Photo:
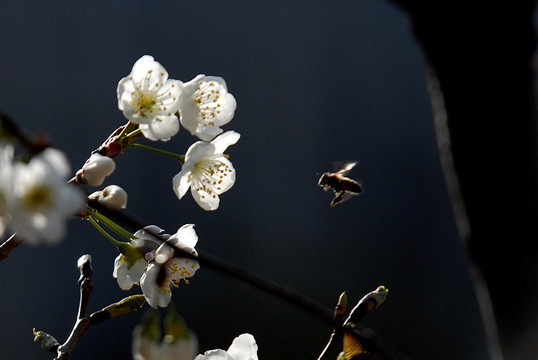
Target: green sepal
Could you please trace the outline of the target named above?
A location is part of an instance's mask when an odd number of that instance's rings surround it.
[[[141,331],[140,336],[146,338],[155,343],[161,340],[161,333],[159,323],[160,318],[158,310],[152,308],[146,312],[142,318],[140,326],[143,327]]]
[[[173,344],[182,339],[189,340],[189,331],[183,319],[177,312],[174,307],[172,303],[170,303],[167,308],[167,313],[164,320],[164,325],[165,335],[163,341]]]
[[[137,261],[143,258],[141,252],[134,246],[128,243],[122,242],[115,244],[122,255],[120,259],[121,262],[126,262],[128,269],[131,269]]]

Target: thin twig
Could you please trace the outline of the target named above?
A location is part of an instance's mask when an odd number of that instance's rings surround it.
[[[14,233],[13,235],[0,245],[0,261],[1,261],[7,258],[12,251],[19,246],[22,242],[22,241],[15,238],[16,233],[15,235]]]
[[[39,137],[35,140],[33,140],[23,132],[21,128],[9,117],[7,115],[0,112],[0,134],[4,132],[17,140],[33,155],[37,154],[45,149],[49,146],[48,142],[42,137]]]
[[[39,343],[43,349],[56,354],[55,360],[69,360],[72,352],[78,342],[88,329],[92,325],[98,324],[106,320],[124,315],[140,309],[145,302],[143,295],[135,295],[127,297],[116,303],[111,304],[102,309],[87,316],[87,310],[91,294],[93,290],[92,278],[91,255],[84,255],[79,258],[77,264],[80,273],[80,277],[78,281],[80,289],[80,300],[77,315],[77,320],[67,340],[61,345],[54,337],[42,331],[36,331],[34,328],[35,341]]]

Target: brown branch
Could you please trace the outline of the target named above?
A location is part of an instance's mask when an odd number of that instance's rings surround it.
[[[0,261],[5,260],[13,250],[19,246],[22,242],[22,240],[19,240],[15,238],[16,233],[12,235],[12,236],[5,241],[0,246]]]
[[[34,341],[38,342],[44,350],[57,354],[54,360],[69,360],[76,345],[81,338],[91,326],[112,318],[124,315],[130,312],[138,310],[145,302],[143,295],[136,295],[128,297],[118,302],[108,306],[87,316],[87,310],[91,294],[93,290],[92,278],[91,255],[84,255],[79,258],[77,264],[80,274],[79,282],[80,292],[80,296],[79,307],[77,313],[77,320],[68,338],[61,346],[54,337],[41,331],[34,331],[35,336]]]
[[[39,135],[36,139],[32,139],[9,117],[7,115],[0,112],[0,135],[5,136],[12,137],[22,144],[29,152],[33,155],[37,154],[47,148],[49,144],[45,137]]]
[[[291,288],[283,286],[259,275],[238,266],[226,262],[214,256],[203,251],[197,250],[198,255],[196,256],[189,252],[171,245],[174,248],[176,257],[183,257],[193,259],[199,262],[200,266],[210,269],[221,275],[227,276],[235,280],[248,284],[254,288],[264,292],[300,309],[306,312],[325,323],[331,325],[335,326],[333,311],[325,306],[310,298]],[[145,229],[149,225],[125,211],[117,211],[111,210],[99,205],[96,201],[89,201],[88,205],[102,213],[108,217],[134,230],[144,229],[156,239],[162,242],[168,240],[160,234],[154,233],[150,229]],[[357,337],[363,343],[388,359],[405,359],[406,357],[378,336],[369,329],[363,333],[352,332],[352,335]],[[370,301],[366,301],[360,306],[369,306]],[[356,325],[359,330],[366,330],[359,325]],[[362,309],[357,312],[361,313]]]

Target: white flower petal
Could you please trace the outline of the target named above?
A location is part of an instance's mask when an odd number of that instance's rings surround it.
[[[140,282],[140,286],[143,292],[145,298],[149,305],[154,308],[163,307],[167,307],[171,299],[171,293],[168,276],[163,283],[163,287],[159,287],[157,283],[157,277],[160,270],[160,265],[155,263],[151,263],[146,270],[142,276]]]
[[[117,279],[119,285],[122,290],[128,290],[132,287],[133,283],[127,275],[127,268],[123,255],[120,254],[116,257],[114,262],[113,277]]]
[[[194,358],[194,360],[234,360],[226,351],[219,349],[215,350],[212,350],[206,351],[204,355],[199,355]]]
[[[113,277],[117,279],[119,287],[123,290],[130,290],[135,283],[139,282],[147,266],[147,262],[141,258],[135,262],[131,268],[129,268],[129,264],[124,256],[121,254],[116,257],[114,262],[114,266]]]
[[[191,134],[196,136],[205,141],[209,141],[222,132],[221,126],[227,124],[233,117],[236,107],[236,100],[228,91],[225,81],[220,77],[200,75],[183,85],[184,94],[180,103],[181,123]]]
[[[228,354],[235,360],[258,360],[257,351],[258,347],[254,338],[251,334],[246,333],[236,337],[231,345],[228,350]]]
[[[198,237],[194,229],[195,224],[186,224],[179,228],[175,235],[171,236],[168,242],[180,248],[193,249],[197,245]]]
[[[168,238],[170,236],[167,234],[163,234],[164,230],[159,227],[155,225],[149,225],[145,227],[144,228],[137,231],[133,234],[135,238],[151,240],[159,243],[158,244],[162,243],[157,239],[154,235],[155,234]]]
[[[158,264],[163,264],[171,260],[173,257],[175,253],[173,247],[170,246],[166,243],[162,243],[156,251],[155,254],[155,262]]]
[[[242,334],[234,339],[234,340],[228,351],[220,350],[221,349],[206,351],[204,355],[199,355],[193,360],[258,360],[257,352],[258,347],[253,336],[249,334]]]
[[[161,116],[156,116],[154,120],[147,124],[140,124],[139,127],[143,135],[148,139],[154,141],[160,140],[163,141],[167,141],[179,131],[179,121],[175,115],[165,116],[167,115],[159,115]]]
[[[142,81],[143,78],[147,82],[147,86],[150,87],[163,82],[168,79],[168,73],[165,68],[150,55],[144,55],[134,63],[130,76],[136,81]]]
[[[182,169],[179,173],[174,176],[173,181],[173,189],[176,194],[176,196],[180,199],[183,197],[189,188],[191,184],[192,183],[188,180],[192,172]]]
[[[133,360],[159,360],[159,352],[160,350],[158,344],[142,334],[143,330],[143,326],[139,325],[134,328],[133,332],[132,349]]]
[[[43,151],[34,157],[31,162],[35,163],[40,162],[46,163],[49,168],[58,176],[62,177],[66,177],[70,175],[71,170],[70,169],[69,162],[67,158],[64,153],[59,150],[52,148],[48,148]]]
[[[237,142],[240,138],[240,134],[234,131],[227,131],[213,140],[210,144],[213,144],[215,148],[214,152],[216,153],[214,154],[223,154],[229,146],[236,144]]]
[[[213,211],[218,209],[220,201],[219,197],[216,193],[210,194],[204,190],[198,190],[191,186],[191,192],[192,196],[198,205],[203,209],[207,211]]]
[[[195,357],[198,350],[198,343],[195,336],[192,332],[189,336],[189,339],[180,339],[173,343],[161,342],[159,349],[159,356],[154,359],[163,360],[191,360]]]
[[[42,242],[43,243],[49,245],[57,245],[63,238],[67,232],[67,228],[63,217],[55,216],[54,215],[44,216],[40,214],[34,214],[28,222],[33,226],[25,226],[19,227],[20,223],[13,227],[13,231],[17,233],[17,235],[31,245],[36,245]]]
[[[189,278],[195,275],[195,273],[200,267],[198,261],[190,259],[184,258],[173,258],[167,265],[171,270],[170,275],[170,279],[177,281],[183,279]]]
[[[185,155],[185,163],[183,167],[188,167],[189,165],[194,168],[194,164],[202,158],[210,156],[215,154],[215,146],[211,143],[206,142],[202,141],[198,141],[191,145],[187,151]]]
[[[135,86],[133,81],[129,77],[122,78],[119,82],[117,87],[118,109],[125,112],[130,112],[129,116],[125,114],[128,118],[131,116],[134,109],[131,104],[132,100],[132,94],[135,90]]]
[[[221,163],[221,167],[223,168],[222,172],[216,172],[213,181],[213,191],[220,195],[221,194],[227,191],[234,185],[236,178],[236,173],[235,169],[230,161],[223,156],[218,158],[219,162]]]

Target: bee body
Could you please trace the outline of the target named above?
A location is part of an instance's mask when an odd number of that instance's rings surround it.
[[[326,172],[318,179],[318,186],[322,187],[326,192],[329,188],[333,189],[335,196],[329,205],[335,206],[349,196],[361,194],[363,190],[362,186],[356,181],[344,176],[348,172],[358,163],[353,162],[352,163],[348,163],[340,170],[334,173]]]

